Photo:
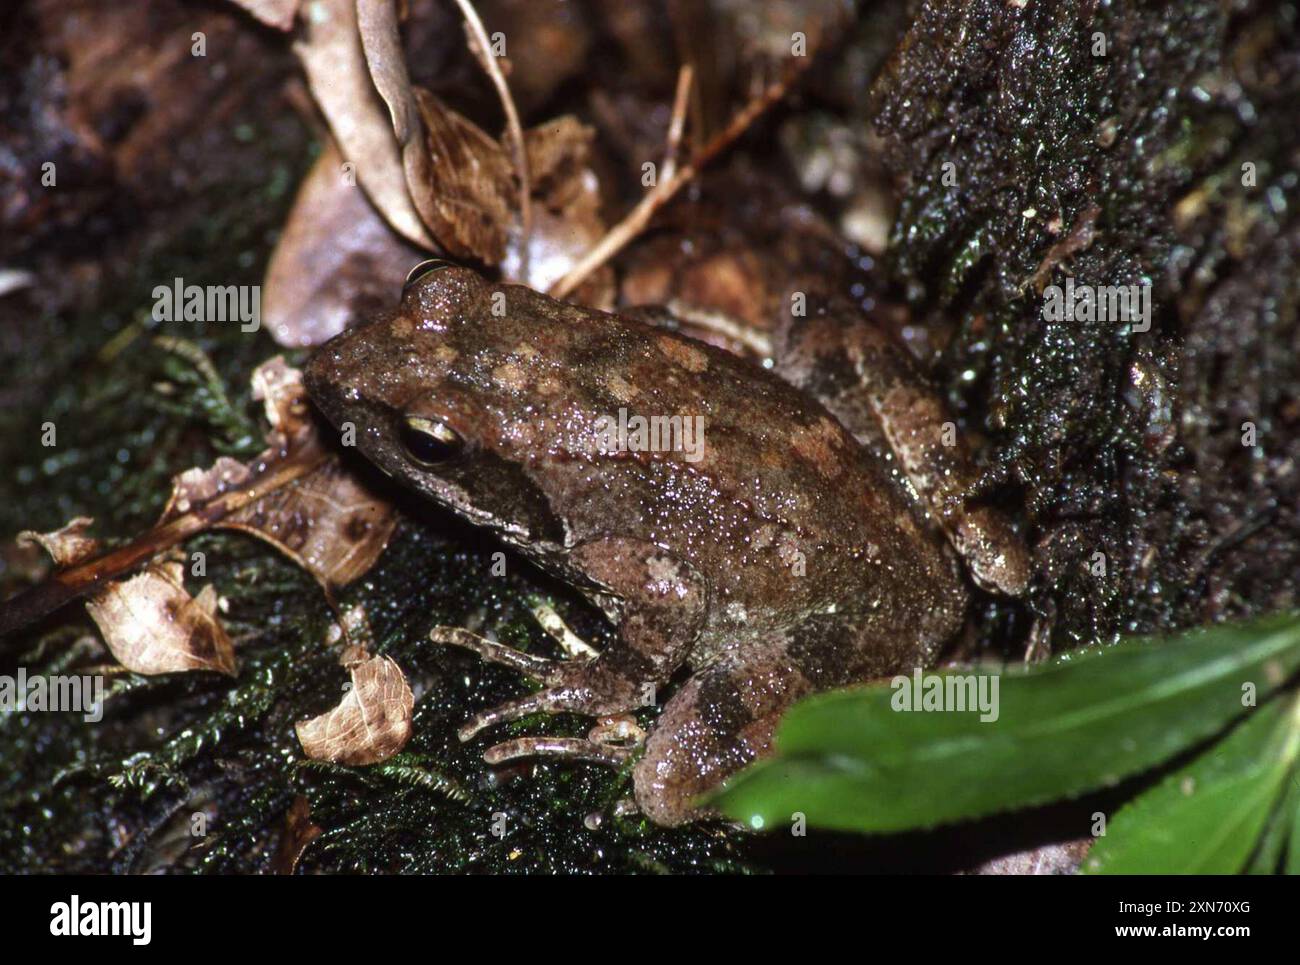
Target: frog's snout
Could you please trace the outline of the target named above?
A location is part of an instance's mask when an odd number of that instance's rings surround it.
[[[303,383],[310,398],[331,421],[337,422],[341,415],[350,382],[362,369],[357,357],[357,341],[355,336],[359,329],[351,329],[335,336],[317,349],[305,364],[302,371]]]

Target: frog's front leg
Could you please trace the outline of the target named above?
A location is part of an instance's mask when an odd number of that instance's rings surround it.
[[[610,537],[588,541],[571,550],[568,562],[601,587],[618,619],[619,639],[594,659],[547,660],[450,628],[435,628],[432,639],[473,649],[485,659],[511,667],[544,685],[542,689],[473,716],[458,733],[466,742],[485,728],[536,713],[570,712],[602,717],[629,711],[646,703],[654,688],[665,683],[689,653],[703,625],[707,606],[707,589],[692,566],[647,541]],[[596,742],[572,739],[524,738],[492,747],[485,756],[491,763],[532,753],[612,761],[625,758],[619,747],[605,754]]]
[[[699,805],[699,798],[769,750],[777,722],[794,701],[820,688],[797,665],[780,639],[729,652],[691,677],[666,704],[647,740],[645,752],[632,771],[637,808],[657,824],[673,826],[709,816]]]

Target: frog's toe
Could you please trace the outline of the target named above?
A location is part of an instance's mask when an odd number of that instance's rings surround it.
[[[544,690],[506,702],[488,710],[477,713],[458,729],[458,737],[463,742],[468,742],[483,730],[501,723],[510,722],[535,713],[552,711],[550,692]]]
[[[493,766],[515,759],[527,757],[551,757],[574,761],[582,761],[618,767],[626,763],[635,752],[636,747],[615,745],[584,738],[533,737],[516,739],[491,746],[484,754],[484,761]]]
[[[437,626],[430,633],[430,638],[433,642],[455,645],[475,652],[485,660],[515,669],[530,679],[543,684],[550,684],[559,679],[561,663],[557,661],[530,654],[486,639],[462,628],[447,626]]]

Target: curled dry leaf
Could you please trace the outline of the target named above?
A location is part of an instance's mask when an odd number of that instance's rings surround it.
[[[518,212],[519,177],[503,144],[425,89],[412,86],[404,58],[395,0],[358,0],[353,10],[337,9],[342,0],[310,0],[306,18],[312,26],[298,49],[312,87],[344,155],[357,162],[361,182],[382,214],[400,232],[428,247],[394,217],[393,198],[385,199],[382,190],[410,204],[436,243],[451,256],[502,265],[506,277],[543,289],[566,273],[604,233],[597,181],[588,164],[593,132],[570,116],[530,131],[525,140],[529,181],[540,177],[545,183],[534,191],[543,203],[525,242]],[[302,222],[292,222],[268,279],[272,332],[285,344],[321,341],[317,332],[336,332],[347,309],[337,304],[311,312],[329,298],[329,285],[322,292],[310,283],[324,272],[295,272],[294,252],[335,237],[317,218],[325,206],[307,207],[308,189],[326,196],[330,189],[309,179],[294,210]],[[607,278],[583,292],[584,300],[608,303],[613,294]],[[301,334],[294,334],[284,319],[289,314],[318,319]],[[406,189],[399,193],[393,181],[400,164]],[[383,100],[388,114],[386,130],[380,130]]]
[[[46,544],[57,559],[74,560],[57,575],[0,603],[0,633],[11,632],[76,599],[98,593],[88,607],[110,621],[124,621],[117,630],[103,623],[106,637],[116,635],[115,651],[127,666],[147,672],[215,665],[219,670],[234,663],[222,656],[223,633],[203,627],[203,613],[211,618],[213,595],[201,596],[198,611],[189,606],[176,570],[174,593],[163,593],[170,572],[149,562],[197,533],[223,527],[243,529],[272,543],[310,571],[328,592],[366,571],[378,557],[395,527],[395,509],[372,495],[342,469],[317,436],[299,373],[277,357],[261,365],[252,378],[255,397],[263,400],[270,426],[267,449],[248,465],[223,457],[208,469],[193,468],[177,476],[165,510],[155,527],[107,553],[99,553],[84,534],[90,520],[76,520],[53,535],[28,534],[28,539]],[[197,662],[155,660],[147,628],[184,618],[197,636],[189,641],[155,640],[165,651],[180,646],[200,655]],[[126,585],[109,582],[141,566],[150,566],[146,574]]]
[[[255,461],[264,466],[291,448],[300,449],[316,445],[315,430],[310,418],[306,394],[299,371],[288,366],[281,356],[276,356],[259,365],[251,377],[253,399],[263,401],[264,412],[270,428],[266,436],[268,447]],[[157,525],[162,526],[192,512],[200,511],[215,499],[252,481],[255,474],[250,467],[231,458],[222,456],[208,469],[193,467],[174,477],[172,491]]]
[[[349,667],[353,686],[335,708],[315,718],[298,722],[294,728],[308,758],[350,765],[372,764],[386,759],[403,748],[411,735],[414,697],[401,669],[389,657],[374,657]]]
[[[304,795],[297,795],[286,814],[284,826],[272,865],[272,870],[274,874],[290,875],[294,873],[305,849],[322,833],[322,828],[311,820],[310,804]]]
[[[153,563],[137,576],[115,583],[87,601],[87,609],[99,628],[113,656],[127,669],[146,675],[207,669],[235,676],[236,664],[232,643],[215,617],[217,594],[210,584],[195,599],[183,588],[181,564],[176,562]]]
[[[398,24],[396,0],[357,0],[358,26],[363,51],[374,87],[388,109],[392,132],[398,149],[408,193],[416,211],[439,245],[453,253],[459,253],[453,238],[450,244],[441,220],[431,218],[428,196],[435,159],[430,156],[419,106],[406,65]]]
[[[413,90],[424,127],[425,156],[408,166],[407,171],[414,205],[437,239],[450,254],[461,258],[474,257],[494,266],[502,260],[509,229],[513,221],[512,204],[515,188],[511,162],[502,144],[422,87]]]
[[[396,234],[376,211],[361,189],[342,175],[342,157],[333,143],[329,142],[300,188],[269,265],[263,291],[263,320],[276,342],[287,347],[319,345],[351,324],[397,306],[406,272],[425,255]]]
[[[408,190],[401,152],[387,112],[373,85],[359,33],[357,10],[354,0],[306,0],[303,9],[304,32],[294,48],[307,75],[308,83],[346,159],[355,164],[356,177],[381,214],[403,237],[425,249],[435,247],[420,218]]]
[[[94,523],[91,517],[76,517],[60,529],[47,533],[39,533],[32,531],[23,531],[18,534],[16,541],[19,546],[38,544],[48,552],[56,567],[70,566],[99,552],[100,545],[98,540],[88,535],[89,527]]]
[[[282,31],[287,31],[291,28],[301,0],[231,0],[237,5],[251,13],[259,21]]]
[[[362,47],[373,83],[388,110],[411,201],[423,222],[443,249],[456,257],[474,257],[493,265],[500,261],[510,217],[510,206],[504,195],[511,187],[509,167],[502,147],[471,122],[423,90],[412,88],[398,29],[397,9],[393,0],[358,0],[358,24]]]

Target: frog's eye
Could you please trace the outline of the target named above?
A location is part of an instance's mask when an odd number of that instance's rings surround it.
[[[407,453],[413,460],[424,465],[434,465],[444,462],[460,453],[463,448],[463,441],[460,435],[442,422],[422,417],[407,417],[401,426],[401,442]]]
[[[410,270],[403,285],[404,292],[423,277],[435,271],[455,266],[453,262],[443,259],[436,258],[423,261]]]

